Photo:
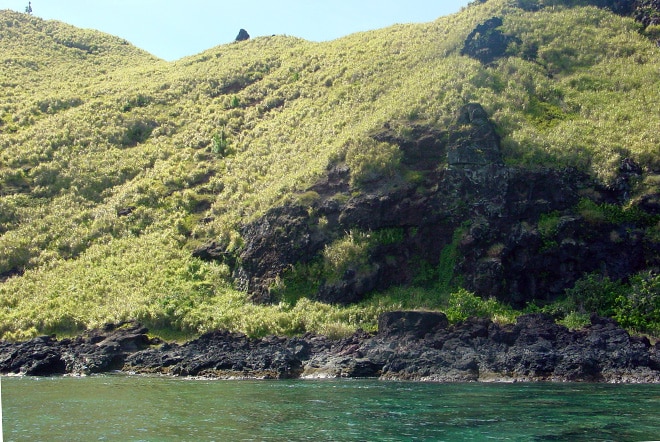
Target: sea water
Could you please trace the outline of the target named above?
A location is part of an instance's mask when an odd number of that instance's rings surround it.
[[[3,428],[5,441],[476,441],[481,440],[540,441],[637,441],[660,439],[660,385],[619,385],[576,383],[444,384],[365,380],[227,381],[116,375],[36,378],[2,377]]]

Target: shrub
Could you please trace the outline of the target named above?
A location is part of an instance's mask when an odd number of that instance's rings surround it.
[[[324,273],[330,282],[335,281],[341,278],[347,270],[352,269],[357,272],[364,270],[368,264],[368,259],[369,239],[366,233],[350,231],[345,237],[325,247],[323,253]]]
[[[296,196],[296,203],[304,207],[309,207],[313,205],[317,201],[321,198],[318,192],[312,191],[307,191]]]
[[[538,230],[542,238],[546,239],[554,237],[557,234],[561,219],[561,214],[556,211],[546,214],[541,214],[538,223]]]
[[[217,133],[213,135],[211,146],[211,150],[213,153],[222,157],[226,156],[228,153],[229,142],[226,135],[224,128]]]
[[[517,315],[510,307],[502,305],[496,299],[489,299],[485,300],[462,288],[450,294],[447,308],[445,312],[450,322],[455,322],[462,321],[470,317],[486,317],[503,322],[509,322],[514,320]]]
[[[624,294],[626,290],[626,285],[619,281],[612,281],[609,277],[596,273],[589,273],[577,281],[572,288],[566,290],[567,298],[571,307],[576,311],[582,313],[596,313],[602,316],[613,316],[617,298]]]
[[[566,297],[557,300],[550,304],[540,307],[532,303],[524,310],[528,313],[541,312],[552,315],[559,323],[571,328],[580,328],[590,323],[590,315],[594,313],[600,315],[614,318],[621,326],[637,332],[647,332],[656,336],[660,334],[660,275],[649,272],[643,272],[631,277],[629,285],[619,281],[611,281],[608,277],[594,273],[587,274],[575,283],[573,288],[566,290]]]
[[[451,243],[446,245],[442,250],[439,257],[439,262],[437,268],[437,272],[436,289],[444,293],[448,293],[458,285],[455,271],[456,261],[458,257],[458,247],[467,227],[466,223],[454,231]]]
[[[649,226],[659,221],[660,217],[648,214],[637,206],[623,206],[607,203],[598,204],[589,199],[583,198],[577,205],[578,212],[589,222],[595,224],[603,223],[618,224],[630,223],[642,226]]]
[[[589,314],[576,312],[577,311],[571,311],[562,319],[556,322],[563,325],[572,330],[579,329],[583,328],[591,323]]]
[[[129,124],[120,143],[124,146],[128,147],[132,147],[144,142],[150,137],[153,131],[154,127],[154,123],[150,122],[136,121]]]
[[[614,311],[614,317],[622,326],[639,331],[649,332],[655,334],[656,336],[660,334],[660,274],[645,273],[636,274],[631,280],[630,288],[619,293],[615,300]]]

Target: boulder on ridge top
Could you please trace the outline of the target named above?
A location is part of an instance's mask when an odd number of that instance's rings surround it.
[[[249,39],[250,37],[250,36],[246,30],[241,28],[235,40],[236,41],[244,41]]]

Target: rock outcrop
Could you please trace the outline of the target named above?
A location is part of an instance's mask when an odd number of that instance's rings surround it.
[[[500,17],[494,17],[478,25],[467,37],[464,43],[464,46],[461,51],[461,55],[466,55],[476,59],[485,64],[491,63],[497,59],[505,56],[508,45],[519,40],[517,38],[504,34],[499,28],[504,23]]]
[[[159,340],[150,338],[146,335],[147,329],[139,324],[131,323],[125,323],[117,325],[109,324],[104,328],[90,331],[73,339],[56,340],[54,336],[41,336],[25,342],[17,343],[0,342],[0,373],[28,375],[76,374],[80,375],[106,372],[122,369],[126,356],[150,346],[160,344]]]
[[[245,29],[240,29],[240,30],[236,38],[235,37],[235,41],[245,41],[250,39],[250,35],[248,33]]]
[[[516,324],[500,325],[486,319],[473,318],[451,326],[443,313],[408,311],[384,313],[379,320],[379,332],[373,335],[360,331],[339,341],[312,334],[292,338],[271,336],[255,340],[237,333],[215,330],[183,345],[148,340],[145,329],[136,324],[93,331],[74,339],[57,340],[53,337],[40,337],[24,343],[0,343],[0,373],[28,375],[88,374],[115,371],[132,373],[219,378],[258,378],[262,379],[368,377],[395,380],[436,381],[577,381],[600,382],[660,382],[660,344],[652,345],[647,338],[631,336],[611,320],[593,316],[591,325],[582,330],[572,331],[555,323],[550,316],[538,314],[520,316]]]
[[[532,300],[551,301],[560,296],[586,273],[597,271],[615,280],[625,279],[638,272],[660,266],[660,245],[645,234],[645,228],[657,219],[653,197],[637,202],[641,217],[619,221],[594,217],[578,203],[619,205],[630,202],[631,183],[640,180],[641,169],[632,161],[624,160],[617,180],[610,186],[601,185],[585,174],[573,169],[528,169],[507,166],[504,162],[496,129],[480,105],[471,103],[459,110],[453,124],[446,130],[420,125],[409,125],[404,136],[387,125],[372,135],[375,140],[398,146],[402,152],[400,176],[416,176],[414,180],[382,177],[356,188],[350,184],[351,172],[343,163],[332,164],[324,178],[307,190],[314,198],[271,209],[261,218],[243,227],[244,248],[237,257],[225,252],[220,244],[212,242],[194,252],[200,258],[221,260],[232,267],[237,286],[249,293],[256,302],[275,302],[281,299],[282,286],[286,287],[291,271],[323,261],[326,248],[340,241],[348,241],[352,232],[363,232],[364,237],[387,237],[383,241],[370,243],[361,262],[340,269],[338,274],[307,275],[310,282],[306,295],[325,302],[346,304],[358,301],[371,291],[385,289],[391,286],[419,283],[421,274],[429,269],[446,276],[448,285],[457,280],[466,288],[483,297],[494,297],[519,308]]]

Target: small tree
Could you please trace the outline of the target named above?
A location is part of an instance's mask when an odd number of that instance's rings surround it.
[[[31,2],[29,2],[25,9],[25,13],[29,14],[31,15],[33,11],[32,12]]]
[[[214,153],[219,155],[223,157],[228,154],[228,150],[229,142],[227,139],[224,128],[222,128],[219,133],[217,133],[213,136],[212,143],[211,151]]]

